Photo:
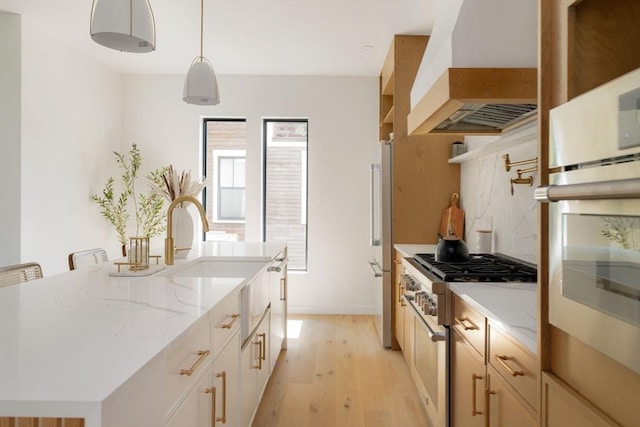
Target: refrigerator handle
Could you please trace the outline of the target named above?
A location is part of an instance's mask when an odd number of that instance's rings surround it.
[[[381,180],[381,164],[371,164],[370,167],[370,246],[381,246],[380,226],[381,202],[380,197],[381,188],[380,190]]]
[[[374,276],[374,277],[378,278],[383,276],[383,272],[378,263],[374,260],[375,261],[368,261],[369,267]]]

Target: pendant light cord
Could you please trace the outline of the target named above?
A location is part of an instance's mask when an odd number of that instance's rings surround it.
[[[200,43],[201,53],[200,57],[203,58],[203,27],[204,29],[203,22],[203,16],[204,4],[204,0],[201,0],[201,32]]]

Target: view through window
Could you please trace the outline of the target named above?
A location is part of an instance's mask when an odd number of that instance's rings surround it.
[[[264,193],[263,200],[264,212],[263,219],[264,241],[285,242],[288,246],[289,270],[307,270],[307,133],[308,123],[306,119],[266,119],[264,123]]]
[[[210,227],[209,240],[245,240],[246,175],[246,119],[212,119],[208,118],[204,120],[203,132],[204,156],[203,163],[205,174],[209,181],[205,191],[204,203]]]

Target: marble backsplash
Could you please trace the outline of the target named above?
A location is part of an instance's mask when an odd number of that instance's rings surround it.
[[[463,162],[461,166],[461,206],[465,211],[465,239],[471,253],[478,252],[478,230],[492,230],[492,251],[497,252],[537,264],[537,222],[538,204],[533,197],[534,190],[539,184],[537,171],[532,174],[534,180],[532,186],[522,185],[514,185],[513,196],[510,189],[510,179],[516,177],[515,166],[508,173],[505,169],[503,155],[508,153],[512,162],[529,159],[537,156],[537,141],[533,139],[519,145]],[[496,138],[480,137],[466,137],[465,142],[469,151]],[[527,168],[533,165],[526,165],[519,168]]]

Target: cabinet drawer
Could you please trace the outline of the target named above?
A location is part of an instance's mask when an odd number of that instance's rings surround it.
[[[465,338],[483,358],[485,354],[485,344],[486,322],[486,318],[463,301],[456,295],[452,294],[453,312],[452,327],[461,336]]]
[[[233,336],[235,332],[239,330],[241,322],[240,315],[240,292],[239,290],[230,294],[217,304],[212,311],[212,360],[216,359],[218,355]]]
[[[537,365],[535,357],[529,352],[524,350],[521,346],[505,333],[489,323],[489,362],[495,369],[524,399],[532,408],[537,408]]]
[[[211,364],[213,359],[210,353],[209,317],[205,316],[197,321],[191,327],[172,342],[166,349],[166,363],[165,367],[166,387],[166,394],[165,407],[169,409],[166,415],[170,415],[174,411],[182,397],[191,386]]]

